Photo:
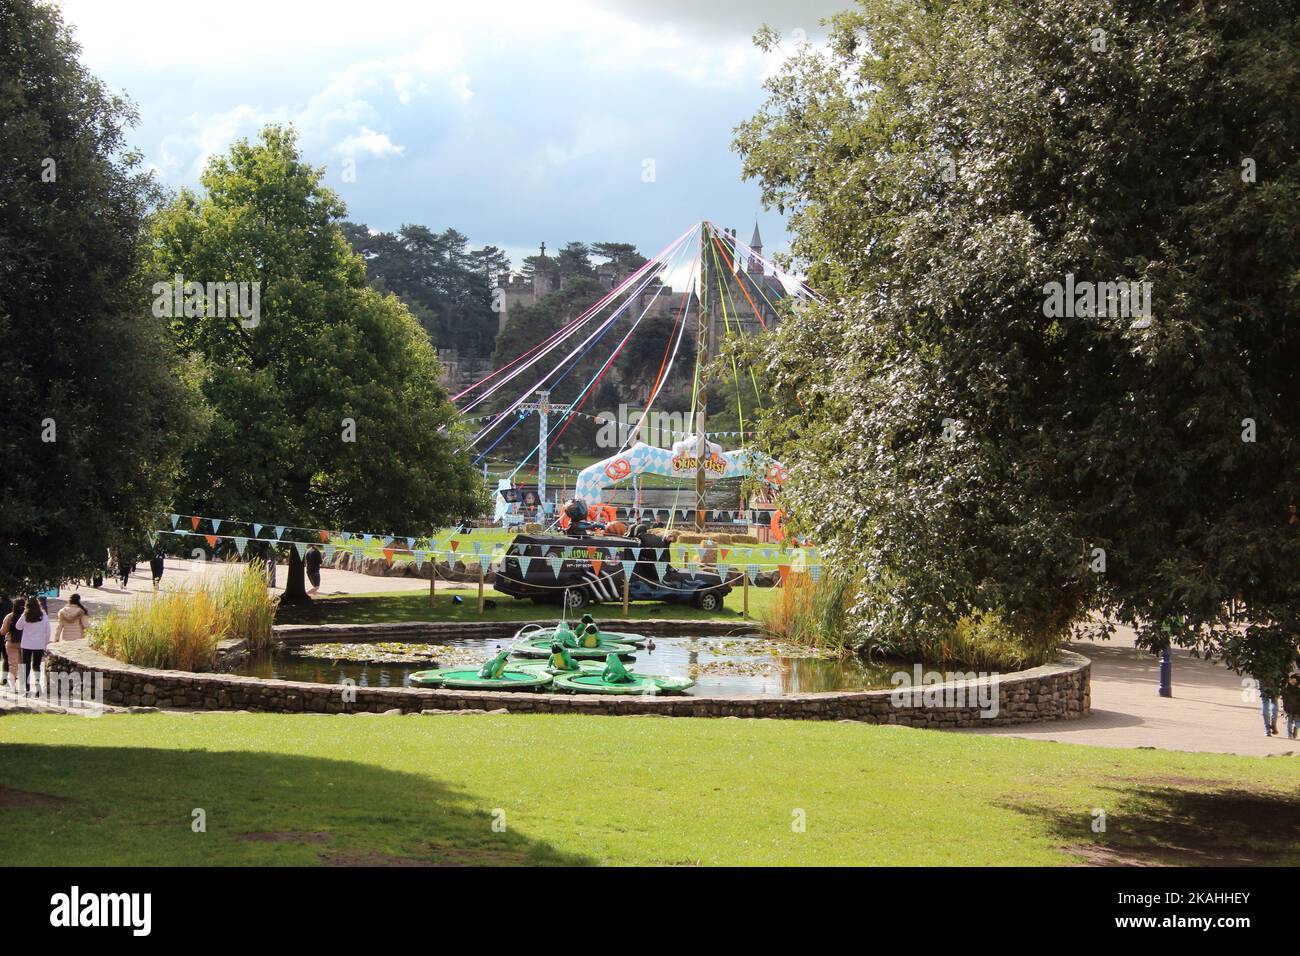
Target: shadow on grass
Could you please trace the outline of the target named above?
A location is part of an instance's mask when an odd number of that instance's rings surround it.
[[[523,836],[507,825],[497,833],[492,824],[501,817],[490,795],[468,795],[432,778],[352,761],[263,752],[222,752],[129,748],[9,744],[3,749],[4,782],[0,789],[0,857],[9,865],[434,865],[589,865],[596,861]]]
[[[1026,803],[1012,804],[1012,809],[1049,821],[1050,829],[1067,851],[1086,864],[1128,866],[1211,865],[1215,866],[1292,865],[1300,861],[1300,796],[1233,789],[1191,790],[1166,785],[1148,786],[1137,780],[1129,786],[1106,786],[1095,807],[1105,811],[1105,832],[1093,833],[1094,808],[1072,811]]]

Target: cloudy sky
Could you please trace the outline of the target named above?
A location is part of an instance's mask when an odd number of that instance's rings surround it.
[[[850,0],[479,0],[407,2],[403,0],[227,0],[201,3],[184,0],[60,0],[92,72],[136,101],[142,118],[131,138],[168,186],[194,185],[206,158],[270,122],[293,122],[308,160],[327,167],[326,180],[346,201],[351,219],[388,230],[407,222],[460,229],[477,245],[493,243],[518,257],[571,240],[635,242],[646,254],[656,251],[701,217],[737,227],[747,239],[757,215],[770,253],[786,244],[780,215],[760,210],[758,185],[740,180],[740,158],[729,150],[733,128],[762,103],[762,80],[780,61],[755,50],[749,38],[763,21],[781,32],[783,47],[825,36],[818,19],[848,5]],[[355,166],[355,182],[345,179],[349,159]]]

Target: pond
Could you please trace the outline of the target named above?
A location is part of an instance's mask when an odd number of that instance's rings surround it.
[[[889,688],[891,674],[905,668],[896,663],[869,665],[853,656],[843,658],[813,649],[782,644],[757,637],[661,637],[624,660],[630,670],[640,673],[692,678],[697,683],[685,693],[695,696],[781,696],[790,694]],[[250,659],[234,672],[245,676],[333,684],[349,679],[361,687],[408,687],[410,673],[426,669],[476,666],[510,645],[507,639],[459,639],[442,643],[359,643],[281,647],[273,655]]]

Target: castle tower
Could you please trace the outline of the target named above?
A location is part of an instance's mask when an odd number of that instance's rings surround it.
[[[534,304],[543,297],[555,291],[555,279],[551,271],[551,264],[546,255],[546,244],[542,241],[540,248],[539,262],[535,264],[533,272],[533,300]]]

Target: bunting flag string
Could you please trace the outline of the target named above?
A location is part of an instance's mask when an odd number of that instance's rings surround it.
[[[583,562],[600,575],[606,564],[618,563],[627,574],[640,562],[650,563],[661,580],[672,562],[690,573],[711,567],[726,579],[738,567],[753,581],[760,572],[777,572],[784,578],[793,573],[808,573],[815,581],[820,579],[822,568],[820,551],[813,546],[776,550],[769,548],[718,548],[716,560],[708,561],[710,548],[696,546],[673,549],[646,546],[626,549],[610,546],[568,547],[560,554],[545,555],[545,559],[557,576],[565,560]],[[318,545],[313,542],[285,541],[278,537],[255,537],[190,531],[179,528],[148,531],[151,543],[166,534],[182,538],[200,538],[215,552],[221,542],[229,542],[242,557],[249,552],[249,545],[289,546],[303,559],[309,548],[318,547],[326,564],[341,550],[349,551],[359,563],[366,555],[363,545],[354,543],[341,549],[331,543]],[[504,543],[495,543],[490,550],[480,542],[474,542],[474,559],[485,567],[510,559],[518,562],[525,575],[536,555],[508,555]],[[445,559],[450,564],[467,557],[458,552],[459,539],[433,543],[431,548],[402,550],[402,554],[410,553],[420,567],[424,562]],[[384,547],[381,552],[389,565],[393,564],[399,551],[398,547]],[[627,550],[634,551],[634,558],[621,557]],[[410,539],[394,539],[393,544]]]
[[[398,536],[368,532],[275,525],[238,519],[169,513],[165,516],[173,531],[178,529],[182,520],[187,519],[191,529],[196,533],[206,521],[214,534],[222,527],[243,525],[251,529],[250,540],[261,540],[265,530],[272,530],[277,540],[283,541],[288,532],[302,533],[323,544],[329,544],[332,537],[338,537],[345,546],[358,538],[368,550],[378,537],[386,547],[403,541],[408,551],[413,549],[420,538],[413,536]],[[763,513],[740,509],[711,509],[724,520],[738,520],[745,517],[752,522],[764,520]],[[654,521],[657,512],[679,510],[646,508],[641,510],[641,518]],[[473,540],[476,529],[471,527],[456,532]],[[633,508],[627,508],[629,521],[638,520]],[[495,527],[483,527],[482,532],[491,533],[501,530]],[[454,550],[460,542],[456,539],[451,539]],[[434,539],[429,537],[431,545]]]

